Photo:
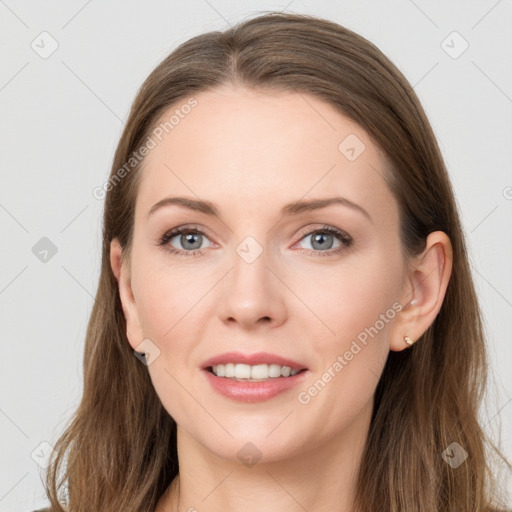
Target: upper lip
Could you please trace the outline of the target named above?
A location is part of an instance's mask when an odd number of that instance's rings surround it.
[[[206,369],[212,366],[220,364],[234,363],[237,364],[246,364],[252,366],[262,364],[277,364],[281,366],[287,366],[293,369],[301,370],[306,368],[306,366],[299,362],[273,354],[265,352],[261,352],[249,354],[245,354],[240,352],[227,352],[213,357],[202,363],[202,369]]]

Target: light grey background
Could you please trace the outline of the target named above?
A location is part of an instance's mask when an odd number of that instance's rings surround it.
[[[79,401],[82,388],[82,352],[86,327],[99,275],[102,202],[93,197],[92,190],[107,180],[114,151],[134,95],[145,77],[170,50],[196,34],[225,28],[262,10],[284,10],[321,16],[351,28],[376,44],[402,71],[414,87],[429,116],[449,168],[467,236],[477,288],[485,315],[491,361],[491,392],[482,415],[486,430],[497,437],[501,425],[503,447],[509,459],[512,455],[512,340],[512,143],[512,1],[458,1],[281,1],[192,0],[187,2],[98,0],[23,2],[0,0],[0,70],[1,166],[0,211],[3,263],[0,268],[1,344],[0,363],[0,511],[28,511],[47,504],[41,481],[45,456]],[[36,257],[32,249],[44,236],[51,240],[58,252]],[[50,51],[53,39],[59,46],[49,57],[44,53]],[[509,488],[512,475],[505,474]]]

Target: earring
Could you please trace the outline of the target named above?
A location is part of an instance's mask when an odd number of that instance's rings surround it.
[[[413,344],[413,342],[410,337],[406,336],[404,336],[404,340],[407,345],[412,346]]]

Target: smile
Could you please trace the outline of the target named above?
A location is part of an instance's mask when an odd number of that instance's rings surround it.
[[[216,376],[232,379],[239,381],[259,382],[271,379],[294,376],[301,371],[298,369],[293,369],[289,366],[282,366],[278,364],[264,364],[252,365],[236,363],[217,364],[208,369]]]

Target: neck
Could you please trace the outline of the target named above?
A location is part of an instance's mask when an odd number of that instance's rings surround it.
[[[249,468],[236,459],[228,459],[217,456],[178,427],[178,452],[180,472],[160,500],[155,512],[195,512],[206,509],[212,512],[228,512],[242,510],[249,512],[267,510],[272,503],[272,509],[299,512],[310,510],[321,512],[333,511],[352,512],[357,475],[364,449],[372,410],[371,401],[353,423],[337,436],[316,445],[304,446],[288,459],[268,462],[258,462]]]

